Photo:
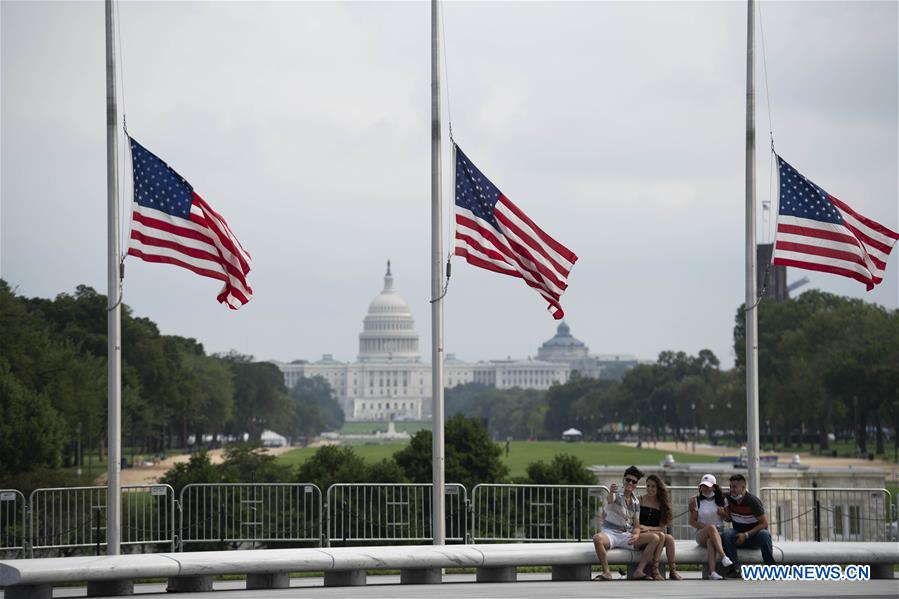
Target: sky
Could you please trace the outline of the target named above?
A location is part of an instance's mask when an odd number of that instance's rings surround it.
[[[221,284],[176,267],[125,260],[124,301],[136,314],[156,321],[162,333],[196,338],[210,352],[236,351],[263,359],[318,359],[323,353],[354,361],[367,305],[382,288],[386,260],[391,259],[396,287],[409,303],[420,335],[423,360],[430,357],[430,4],[426,2],[123,2],[119,4],[118,103],[131,135],[177,170],[226,220],[253,258],[253,301],[236,312],[215,302]],[[444,2],[444,72],[442,72],[444,247],[449,247],[452,188],[448,130],[480,170],[541,227],[579,255],[562,302],[572,333],[597,353],[655,358],[660,351],[712,349],[726,367],[733,365],[733,319],[745,296],[745,155],[746,5],[742,2]],[[106,164],[104,14],[102,2],[4,2],[0,10],[0,274],[22,296],[55,297],[85,283],[106,294]],[[899,230],[897,129],[897,2],[763,2],[756,60],[758,240],[771,241],[774,222],[764,218],[763,202],[776,206],[768,130],[779,153],[808,178],[871,218]],[[539,296],[518,280],[477,269],[456,258],[445,304],[446,350],[468,360],[533,356],[557,326]],[[788,282],[807,276],[810,282],[796,292],[818,289],[898,308],[899,257],[892,255],[884,283],[871,292],[849,279],[790,268]],[[123,238],[130,213],[130,168],[121,138],[119,143]]]

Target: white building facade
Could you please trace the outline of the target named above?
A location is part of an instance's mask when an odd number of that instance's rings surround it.
[[[338,362],[329,353],[316,362],[297,361],[289,363],[273,361],[283,373],[287,387],[292,389],[302,377],[322,376],[331,385],[348,421],[401,420],[423,420],[431,417],[431,365],[421,361],[418,336],[411,311],[407,303],[394,288],[394,281],[388,261],[383,290],[371,301],[359,338],[359,352],[355,363]],[[536,360],[502,360],[472,363],[459,360],[449,353],[445,362],[445,386],[449,388],[477,381],[503,390],[515,387],[545,389],[568,380],[571,369],[567,363]]]

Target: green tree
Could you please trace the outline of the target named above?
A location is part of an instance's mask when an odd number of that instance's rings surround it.
[[[572,409],[573,405],[596,385],[597,380],[583,377],[575,373],[565,384],[552,386],[546,393],[547,409],[544,420],[544,431],[549,438],[560,439],[563,431],[578,423]]]
[[[176,496],[180,496],[182,489],[189,484],[209,484],[223,482],[221,470],[215,465],[211,463],[208,453],[204,448],[191,455],[188,462],[178,462],[160,479],[160,483],[172,485]]]
[[[458,414],[449,419],[445,425],[445,481],[453,483],[462,483],[468,490],[480,483],[500,483],[505,481],[508,475],[508,469],[501,461],[502,450],[499,445],[493,442],[483,424],[478,420]],[[421,430],[412,437],[408,446],[394,454],[394,459],[412,482],[432,482],[432,436],[430,430]]]
[[[293,405],[292,420],[289,433],[293,436],[316,435],[323,430],[338,430],[343,426],[344,414],[334,395],[333,390],[327,380],[320,376],[300,378],[296,385],[291,389],[289,395]]]
[[[64,422],[45,395],[36,393],[28,389],[13,375],[9,366],[4,359],[0,357],[0,458],[0,479],[8,479],[14,475],[46,467],[59,467],[62,448],[66,440]]]
[[[364,460],[350,447],[344,447],[330,445],[320,447],[309,459],[299,466],[295,478],[298,483],[312,483],[318,486],[324,495],[332,484],[337,483],[366,482],[366,466]]]
[[[596,478],[586,467],[581,459],[570,454],[560,453],[555,456],[549,464],[541,460],[528,465],[526,469],[527,476],[522,482],[533,484],[566,485],[588,485],[596,483]]]
[[[275,456],[268,453],[259,444],[245,443],[229,445],[225,449],[223,462],[220,466],[221,477],[223,482],[242,483],[271,483],[288,482],[291,477],[290,466],[278,464]]]
[[[248,433],[250,442],[259,442],[263,431],[267,429],[282,433],[288,432],[290,420],[291,406],[281,372],[275,365],[267,362],[253,362],[252,357],[231,353],[224,357],[231,367],[234,377],[234,409],[233,416],[227,428],[229,433],[236,435]]]
[[[498,389],[478,383],[470,383],[457,386],[446,390],[446,415],[464,414],[470,417],[476,417],[487,423],[488,431],[496,438],[505,438],[527,439],[543,436],[542,425],[547,408],[544,391],[518,388],[506,389]]]

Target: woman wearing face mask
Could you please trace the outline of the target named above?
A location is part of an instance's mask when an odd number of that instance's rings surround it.
[[[699,494],[690,500],[690,525],[697,530],[696,539],[699,545],[707,548],[709,573],[709,579],[720,580],[724,578],[715,571],[716,557],[720,557],[723,566],[728,567],[732,564],[731,560],[727,557],[722,546],[721,535],[726,514],[726,501],[713,475],[707,474],[702,477],[699,487]]]
[[[641,529],[645,532],[652,532],[660,538],[653,557],[651,573],[655,580],[664,580],[659,569],[659,561],[663,548],[666,552],[670,580],[683,580],[676,570],[675,549],[675,544],[673,536],[666,533],[665,529],[671,522],[673,515],[669,492],[663,481],[656,474],[647,477],[646,484],[646,494],[638,498],[640,505],[640,515]]]

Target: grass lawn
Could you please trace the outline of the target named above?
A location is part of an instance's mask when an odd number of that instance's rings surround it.
[[[394,453],[404,448],[406,443],[385,443],[383,444],[373,444],[351,445],[354,451],[368,463],[375,463],[387,458],[391,458]],[[314,454],[317,448],[296,448],[277,457],[278,463],[285,464],[295,467],[303,463]]]
[[[656,464],[662,460],[667,452],[645,448],[641,449],[610,443],[568,443],[560,441],[511,441],[509,456],[504,453],[505,442],[497,443],[503,451],[501,456],[505,464],[509,467],[511,476],[524,476],[526,467],[531,463],[540,460],[548,462],[558,453],[567,453],[577,456],[587,465],[647,465]],[[353,449],[367,462],[372,463],[391,456],[406,445],[401,443],[351,445]],[[317,449],[313,448],[298,448],[278,456],[279,463],[296,466],[306,461]],[[673,453],[675,460],[681,462],[702,462],[714,461],[714,457],[694,455],[683,453]]]
[[[502,460],[509,468],[512,476],[524,476],[526,467],[531,463],[541,460],[549,463],[556,454],[565,453],[578,457],[587,465],[657,465],[669,452],[647,448],[637,449],[633,446],[627,446],[614,443],[584,442],[569,443],[561,441],[511,441],[508,457],[503,450]],[[694,455],[687,453],[672,453],[677,462],[705,462],[716,461],[713,456]],[[499,443],[500,447],[504,449],[505,443]]]

